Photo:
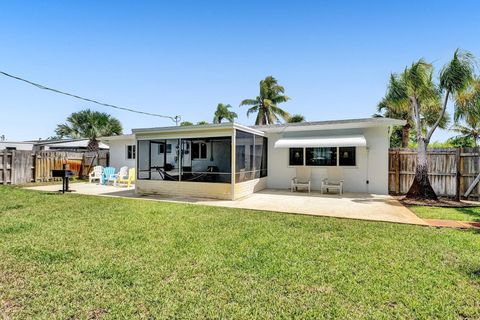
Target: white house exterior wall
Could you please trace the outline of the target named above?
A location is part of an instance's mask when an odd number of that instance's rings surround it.
[[[136,164],[136,159],[127,159],[127,152],[126,154],[127,145],[135,145],[135,139],[132,137],[131,139],[121,140],[113,140],[108,142],[110,149],[109,148],[110,165],[118,169],[123,166],[127,166],[130,168],[135,168]]]
[[[356,147],[356,166],[352,167],[344,166],[344,192],[365,192],[379,194],[388,194],[388,149],[389,145],[388,130],[387,126],[366,128],[338,130],[291,132],[282,134],[274,133],[267,134],[269,143],[268,156],[268,169],[267,188],[277,188],[282,189],[289,188],[291,179],[295,176],[296,172],[295,166],[289,166],[289,148],[274,148],[275,141],[283,137],[316,137],[326,135],[363,134],[367,141],[367,147]],[[312,166],[312,189],[319,190],[321,185],[321,180],[327,177],[327,171],[328,167],[316,167]]]

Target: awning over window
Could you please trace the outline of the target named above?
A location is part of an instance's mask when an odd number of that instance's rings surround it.
[[[347,136],[332,136],[312,137],[290,138],[282,138],[276,141],[274,147],[277,148],[284,148],[307,147],[330,147],[363,146],[367,145],[365,137],[362,135],[349,135]]]

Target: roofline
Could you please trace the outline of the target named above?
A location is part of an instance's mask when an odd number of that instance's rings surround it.
[[[260,135],[265,135],[263,131],[236,123],[232,123],[228,123],[210,124],[202,125],[180,126],[159,127],[147,128],[140,128],[132,129],[133,134],[157,133],[172,132],[190,132],[210,130],[212,131],[224,129],[237,129]]]
[[[274,132],[297,131],[326,130],[333,129],[365,128],[370,127],[386,126],[405,125],[407,120],[403,120],[388,118],[371,118],[349,119],[337,120],[319,121],[295,123],[291,123],[268,125],[252,126],[252,128],[266,132]]]
[[[135,139],[135,135],[133,134],[125,134],[121,135],[112,136],[100,137],[99,140],[101,141],[113,141],[124,140]]]

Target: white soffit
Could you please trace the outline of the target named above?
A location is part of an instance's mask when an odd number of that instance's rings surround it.
[[[291,138],[282,138],[276,141],[274,147],[277,148],[284,148],[307,147],[339,147],[356,146],[363,147],[367,145],[365,137],[362,135],[349,135],[347,136],[332,136]]]

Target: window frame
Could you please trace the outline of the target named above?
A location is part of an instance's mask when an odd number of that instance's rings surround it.
[[[191,142],[191,159],[194,160],[207,160],[208,158],[208,148],[207,143],[202,141],[197,141],[199,142]],[[194,157],[193,149],[196,148],[197,148],[198,145],[198,157]],[[205,157],[202,157],[202,146],[205,146]]]
[[[337,167],[354,168],[358,168],[358,159],[357,161],[358,147],[356,146],[339,146],[335,147],[324,147],[327,148],[336,148],[337,151],[336,164],[332,165],[308,165],[306,162],[306,151],[307,147],[298,147],[288,148],[287,157],[287,163],[288,163],[287,167],[295,168],[296,167],[313,167],[322,168]],[[355,160],[355,164],[353,165],[341,165],[340,162],[340,155],[339,157],[340,148],[354,148]],[[297,149],[295,148],[299,148],[303,149],[303,164],[301,165],[291,165],[290,162],[290,149]],[[321,148],[323,147],[318,147]]]
[[[136,160],[136,144],[128,144],[130,145],[126,145],[126,150],[125,159],[128,160]],[[130,152],[132,156],[133,157],[129,157],[129,156]],[[129,148],[131,148],[131,152],[130,151],[129,153]]]

